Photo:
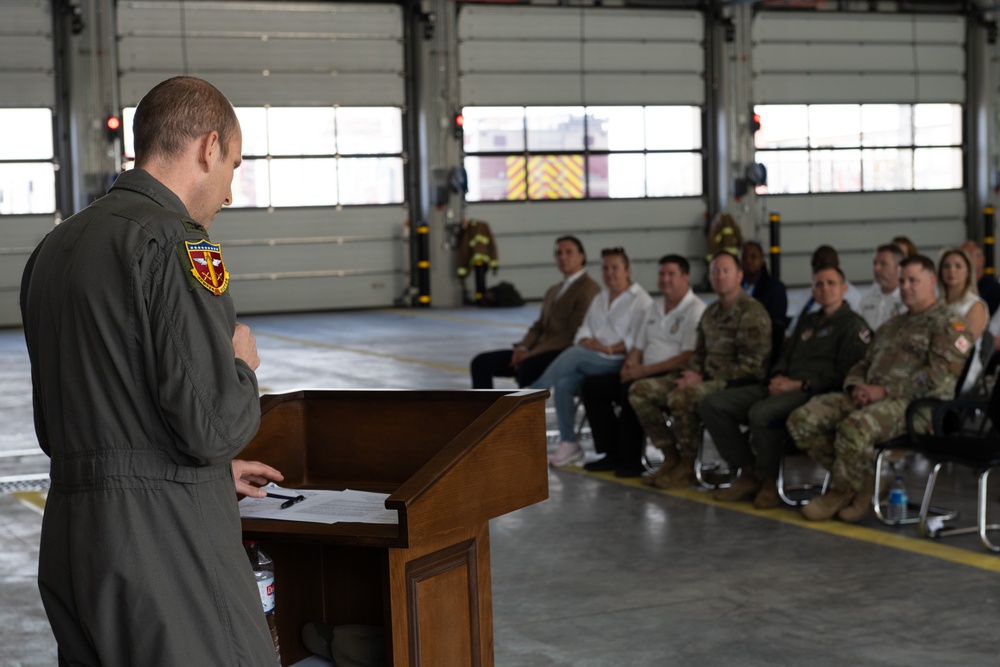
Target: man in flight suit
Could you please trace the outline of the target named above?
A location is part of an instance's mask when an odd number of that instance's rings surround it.
[[[848,371],[843,384],[843,391],[817,396],[790,414],[787,427],[797,446],[832,473],[829,490],[803,507],[803,515],[809,520],[826,520],[836,516],[846,521],[860,521],[871,507],[874,479],[871,469],[875,445],[901,435],[905,429],[905,412],[910,401],[922,397],[948,398],[954,395],[956,381],[973,346],[964,324],[935,294],[936,276],[933,261],[921,255],[914,255],[902,261],[900,287],[902,302],[910,311],[890,319],[876,332],[875,339],[863,358]]]
[[[55,228],[34,251],[25,269],[21,287],[21,308],[31,367],[36,432],[41,448],[51,457],[51,487],[44,512],[39,559],[38,587],[58,646],[60,666],[122,665],[274,667],[275,653],[241,535],[236,494],[265,495],[254,485],[283,478],[278,471],[259,463],[234,460],[258,429],[260,412],[255,370],[259,363],[255,342],[247,326],[237,323],[221,247],[209,240],[208,229],[221,207],[230,203],[233,174],[241,161],[242,133],[232,105],[214,86],[194,77],[177,77],[158,84],[140,102],[134,115],[135,169],[121,174],[108,194]]]

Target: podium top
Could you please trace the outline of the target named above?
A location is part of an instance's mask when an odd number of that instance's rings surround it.
[[[407,547],[423,536],[434,534],[453,526],[483,522],[548,497],[544,402],[549,392],[536,390],[504,391],[302,390],[261,397],[262,417],[258,433],[240,456],[277,467],[286,476],[282,486],[293,488],[353,489],[389,493],[385,506],[399,512],[399,525],[357,524],[309,524],[264,520],[243,520],[244,533],[258,537],[278,533],[306,540]]]

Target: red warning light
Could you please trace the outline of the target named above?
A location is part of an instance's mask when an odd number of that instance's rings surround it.
[[[114,132],[118,131],[121,127],[121,119],[116,116],[109,116],[106,121],[106,126],[108,130]]]

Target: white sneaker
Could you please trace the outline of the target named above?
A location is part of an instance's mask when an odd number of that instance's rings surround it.
[[[584,455],[583,450],[577,442],[571,441],[560,441],[556,452],[549,460],[549,464],[554,467],[564,467],[583,459]]]

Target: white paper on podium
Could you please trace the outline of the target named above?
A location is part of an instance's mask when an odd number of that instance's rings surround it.
[[[288,489],[272,484],[262,487],[267,492],[289,497],[302,496],[306,499],[282,510],[281,505],[286,502],[284,498],[244,498],[238,503],[241,518],[268,519],[332,524],[339,522],[398,524],[398,511],[386,509],[384,503],[389,494],[365,492],[351,490],[339,491],[295,489]]]

